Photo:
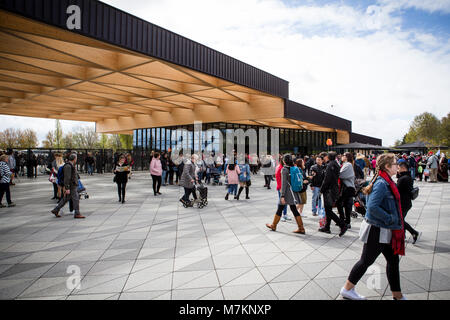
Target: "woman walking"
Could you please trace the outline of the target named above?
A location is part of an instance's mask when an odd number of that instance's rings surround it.
[[[237,197],[236,199],[239,200],[240,195],[244,188],[245,188],[246,192],[246,199],[250,199],[249,196],[249,188],[251,184],[251,174],[250,167],[248,163],[249,162],[248,158],[245,158],[245,163],[243,164],[239,164],[238,166],[240,171],[239,178],[239,182],[240,186]]]
[[[114,168],[115,180],[118,190],[119,202],[124,203],[125,203],[125,199],[126,187],[128,180],[128,176],[130,173],[130,167],[126,163],[126,159],[125,155],[120,155],[118,162],[116,163]]]
[[[237,199],[237,194],[236,196],[237,190],[237,186],[239,182],[239,177],[238,177],[241,172],[239,168],[240,167],[233,164],[228,164],[226,168],[226,175],[228,178],[228,190],[224,200],[228,200],[230,194],[234,194],[234,199]]]
[[[15,205],[16,204],[11,201],[10,188],[10,184],[12,173],[9,168],[8,163],[8,156],[5,154],[0,156],[0,178],[1,176],[0,183],[0,208],[4,207],[6,206],[2,204],[3,196],[6,192],[7,207],[14,207]]]
[[[180,180],[180,184],[184,189],[184,195],[179,201],[186,205],[191,203],[189,198],[191,193],[193,194],[194,200],[197,200],[197,196],[195,190],[195,185],[196,177],[195,172],[196,166],[195,164],[198,159],[198,154],[192,154],[190,160],[187,160],[183,167],[183,168]]]
[[[288,205],[296,220],[298,226],[297,230],[293,231],[294,233],[305,234],[305,228],[304,230],[302,219],[297,209],[296,204],[300,203],[300,197],[299,193],[292,190],[291,181],[291,174],[295,174],[295,169],[291,170],[294,166],[294,164],[291,155],[285,155],[283,159],[284,163],[284,166],[281,171],[281,187],[280,192],[281,196],[277,211],[274,217],[272,224],[266,224],[267,227],[273,231],[276,231],[277,224],[279,223],[283,209]]]
[[[363,251],[360,260],[354,265],[346,282],[340,293],[345,298],[355,300],[366,300],[366,298],[358,294],[355,290],[356,285],[370,266],[374,263],[378,256],[382,253],[387,261],[386,271],[391,291],[395,300],[406,300],[401,291],[400,284],[399,255],[405,255],[405,237],[399,191],[391,176],[395,175],[397,171],[397,163],[394,153],[378,155],[375,175],[371,182],[362,192],[368,195],[367,206],[367,211],[360,229],[360,239],[364,242]]]
[[[53,176],[54,177],[52,182],[53,186],[54,194],[53,198],[51,200],[57,199],[59,201],[61,197],[61,191],[62,187],[58,185],[57,180],[57,176],[59,168],[63,165],[64,165],[64,161],[62,156],[63,155],[59,153],[55,154],[55,159],[52,161],[50,171],[51,169],[51,176]]]
[[[307,202],[307,188],[310,182],[306,175],[305,164],[304,160],[302,159],[297,159],[295,163],[295,165],[299,170],[303,180],[303,187],[301,191],[300,192],[300,197],[301,203],[297,204],[297,208],[302,218],[307,216],[303,214],[303,210],[304,206]]]
[[[279,206],[281,198],[281,194],[280,192],[282,184],[281,179],[281,172],[283,168],[284,164],[283,158],[280,154],[279,159],[279,164],[276,169],[275,174],[276,181],[277,187],[276,187],[278,195],[279,200],[278,204]],[[285,222],[288,221],[292,220],[287,214],[287,206],[285,206],[282,212],[282,216],[281,221]]]
[[[153,182],[153,186],[154,196],[161,195],[161,193],[159,192],[162,180],[162,166],[160,158],[160,154],[157,152],[155,152],[151,161],[150,166],[150,171],[152,178]]]
[[[340,181],[340,196],[336,203],[337,209],[341,220],[344,221],[348,229],[352,228],[351,227],[351,216],[353,205],[353,198],[355,195],[355,166],[359,166],[354,163],[353,155],[347,151],[342,157],[343,164],[341,168],[339,177]],[[343,214],[345,209],[345,215]]]

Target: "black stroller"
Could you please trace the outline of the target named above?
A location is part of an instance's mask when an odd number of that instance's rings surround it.
[[[193,192],[197,193],[197,189],[199,192],[199,196],[196,200],[192,200],[188,202],[185,201],[181,199],[180,200],[185,208],[192,207],[197,203],[197,207],[201,209],[207,206],[208,204],[207,198],[208,192],[208,188],[202,184],[198,184],[197,186],[194,186],[194,190]]]
[[[356,194],[354,200],[354,211],[352,212],[352,216],[353,218],[357,218],[359,213],[361,216],[365,216],[366,210],[366,197],[361,190],[369,184],[369,182],[365,181],[358,181],[355,183],[356,189]]]

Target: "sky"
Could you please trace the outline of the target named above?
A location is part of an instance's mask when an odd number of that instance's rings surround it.
[[[352,132],[381,138],[384,145],[389,146],[406,133],[414,117],[426,111],[433,113],[441,120],[450,110],[450,0],[343,0],[337,1],[311,0],[104,0],[104,2],[275,75],[289,81],[289,99],[352,121]],[[46,134],[55,125],[53,120],[0,116],[0,130],[10,127],[31,128],[37,130],[39,139],[44,139]],[[63,121],[63,130],[68,131],[81,126],[95,127],[92,123]]]

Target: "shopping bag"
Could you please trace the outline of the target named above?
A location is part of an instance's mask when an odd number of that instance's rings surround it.
[[[56,183],[57,178],[56,177],[54,173],[51,173],[49,179],[50,182],[52,183]]]
[[[319,220],[319,224],[320,228],[325,227],[327,221],[326,218],[326,214],[324,208],[321,208],[318,213]]]
[[[429,169],[425,169],[423,174],[425,175],[423,176],[429,176],[430,174],[430,173]]]

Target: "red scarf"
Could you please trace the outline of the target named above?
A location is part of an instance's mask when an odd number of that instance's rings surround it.
[[[400,216],[402,227],[400,230],[392,230],[392,240],[391,242],[394,254],[405,255],[405,234],[403,222],[403,216],[401,207],[400,194],[398,190],[396,185],[390,176],[384,171],[380,170],[378,175],[383,178],[389,185],[392,192],[394,196],[397,201],[397,205]]]

